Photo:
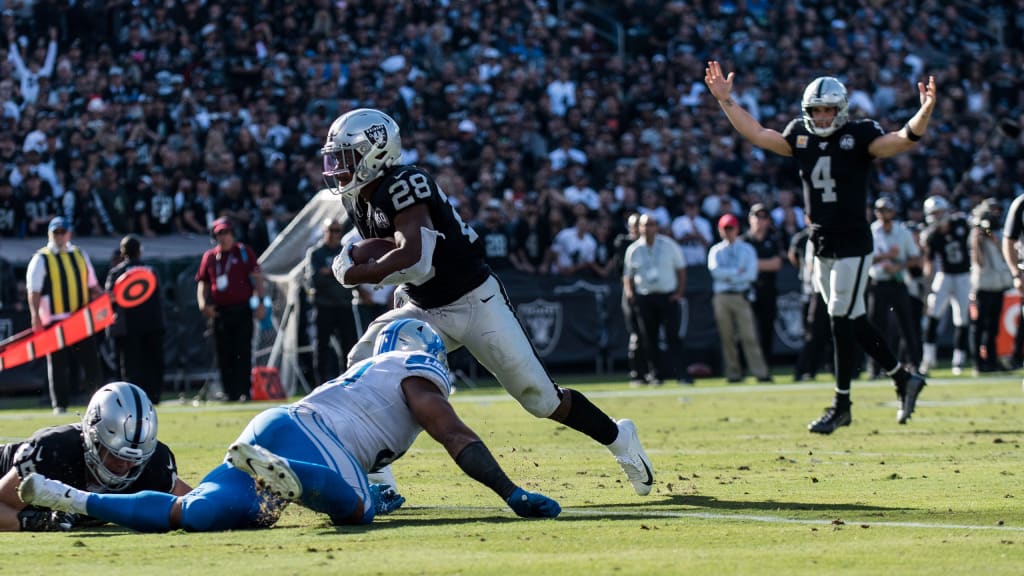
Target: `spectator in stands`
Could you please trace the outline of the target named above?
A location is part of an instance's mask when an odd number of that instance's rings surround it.
[[[580,204],[578,209],[574,210],[576,218],[573,226],[562,229],[556,234],[551,248],[553,255],[553,272],[563,276],[570,276],[592,270],[596,257],[597,243],[591,231],[592,227],[592,222],[585,206]]]
[[[552,254],[550,249],[552,237],[548,219],[541,215],[540,209],[535,198],[527,198],[512,226],[513,232],[513,248],[509,255],[510,261],[517,270],[530,274],[547,274],[550,269]]]
[[[0,236],[7,237],[21,236],[23,233],[23,224],[24,220],[23,207],[19,199],[14,196],[14,192],[9,180],[9,176],[5,170],[0,173]]]
[[[713,238],[710,224],[707,219],[700,215],[697,196],[689,193],[683,200],[683,213],[674,219],[671,226],[672,236],[680,244],[684,257],[687,266],[706,266],[708,249],[712,242]]]
[[[38,236],[46,233],[49,223],[58,213],[58,205],[47,184],[43,182],[35,172],[29,172],[23,182],[22,194],[25,216],[26,236]]]
[[[483,208],[480,220],[473,227],[482,240],[487,264],[498,273],[511,267],[511,261],[512,239],[507,226],[504,215],[505,209],[501,201],[496,198],[491,198]]]
[[[161,167],[155,165],[149,175],[141,176],[138,186],[135,207],[137,229],[147,237],[174,233],[180,231],[180,218],[174,198],[171,193],[165,173]]]

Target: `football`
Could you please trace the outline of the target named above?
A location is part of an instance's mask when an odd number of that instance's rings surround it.
[[[395,248],[396,244],[389,238],[371,238],[361,240],[354,244],[351,253],[353,261],[357,264],[361,264],[367,262],[370,258],[378,259]]]

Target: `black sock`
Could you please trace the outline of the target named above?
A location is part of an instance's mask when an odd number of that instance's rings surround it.
[[[855,338],[853,324],[850,319],[842,317],[835,317],[831,319],[833,334],[837,398],[842,394],[848,396],[856,361]]]
[[[570,395],[571,405],[569,413],[562,423],[571,428],[589,436],[599,443],[607,446],[614,442],[618,434],[618,428],[615,422],[601,410],[589,401],[583,394],[571,389],[564,389],[564,393]]]
[[[846,412],[850,411],[851,404],[852,404],[849,393],[844,394],[837,391],[835,395],[833,405],[836,410],[842,412]]]
[[[864,315],[852,320],[854,332],[858,342],[868,355],[887,373],[898,367],[898,361],[875,327],[869,322]]]

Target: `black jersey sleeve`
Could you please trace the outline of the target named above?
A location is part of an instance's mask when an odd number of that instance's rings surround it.
[[[365,237],[390,237],[395,233],[394,221],[400,213],[416,205],[424,205],[427,209],[434,230],[439,234],[432,258],[433,272],[429,279],[417,285],[409,285],[409,298],[420,307],[432,308],[451,303],[483,282],[491,272],[485,261],[483,245],[477,232],[464,222],[444,192],[430,175],[416,166],[401,166],[393,168],[380,180],[380,184],[374,192],[369,209],[362,213],[358,204],[353,209],[362,222],[356,224]]]
[[[64,425],[41,429],[20,445],[13,458],[13,464],[22,478],[34,472],[49,478],[55,479],[80,489],[86,489],[88,476],[84,455],[84,448],[81,437],[81,431],[79,425]]]

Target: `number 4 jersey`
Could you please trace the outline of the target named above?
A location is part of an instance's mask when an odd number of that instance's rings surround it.
[[[410,300],[421,308],[435,308],[453,302],[485,281],[491,272],[484,259],[483,247],[477,233],[463,221],[442,190],[427,173],[415,166],[398,166],[390,169],[378,179],[379,184],[369,205],[359,195],[355,200],[345,199],[344,204],[347,212],[363,238],[391,238],[395,231],[394,220],[400,212],[418,204],[426,205],[435,230],[440,234],[433,255],[432,274],[428,280],[418,285],[408,285]]]
[[[849,122],[827,137],[820,137],[810,133],[805,127],[802,119],[795,119],[788,125],[783,134],[793,151],[803,184],[805,205],[811,223],[817,256],[836,258],[864,256],[872,251],[872,237],[866,217],[867,186],[874,159],[867,150],[871,142],[886,133],[878,123],[870,120],[858,120]]]

